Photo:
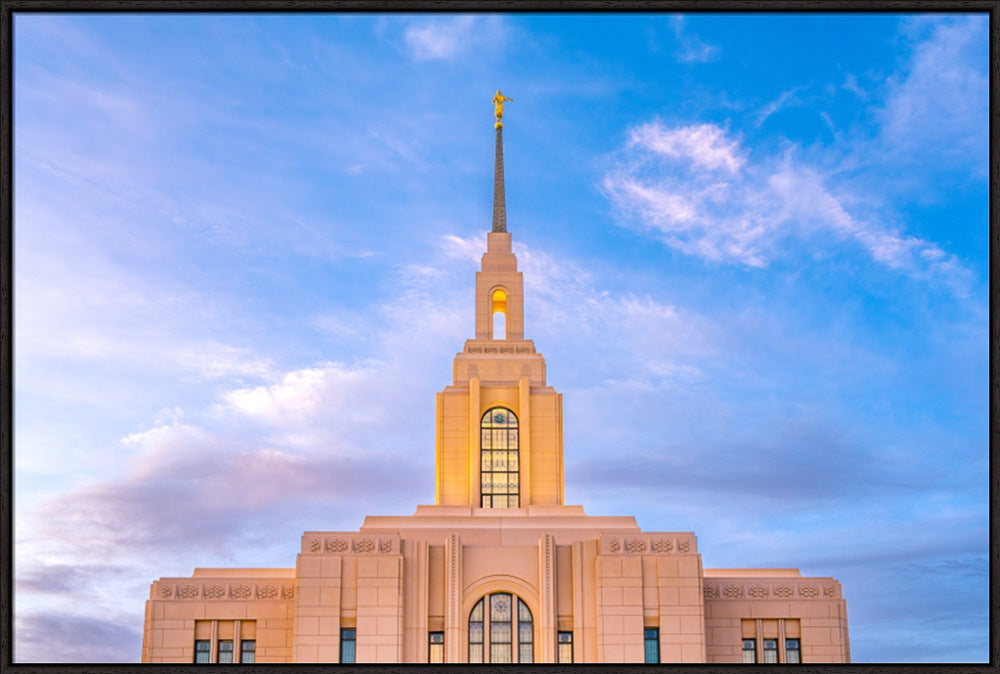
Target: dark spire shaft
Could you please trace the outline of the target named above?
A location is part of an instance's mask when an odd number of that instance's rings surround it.
[[[502,124],[497,123],[496,129],[495,172],[492,232],[506,232],[506,215],[504,181],[503,153],[502,142]]]

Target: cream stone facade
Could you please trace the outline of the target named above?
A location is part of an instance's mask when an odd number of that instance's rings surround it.
[[[155,580],[146,604],[142,662],[290,662],[305,663],[548,662],[632,663],[849,662],[846,604],[838,581],[828,577],[804,577],[795,569],[704,569],[694,532],[642,532],[632,516],[588,516],[581,506],[563,504],[562,396],[546,382],[545,360],[525,334],[523,281],[506,227],[502,154],[502,124],[498,118],[493,225],[475,282],[475,332],[454,359],[453,380],[437,397],[436,504],[418,506],[411,516],[368,516],[358,532],[305,531],[292,569],[196,569],[192,577]]]

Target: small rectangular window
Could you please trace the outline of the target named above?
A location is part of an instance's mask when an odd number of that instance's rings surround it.
[[[757,663],[756,644],[756,639],[742,639],[742,654],[743,658],[742,662],[745,664]]]
[[[557,634],[557,663],[573,663],[573,653],[572,632],[566,631],[559,631]]]
[[[659,632],[658,628],[645,628],[644,634],[645,663],[659,663]]]
[[[766,664],[778,663],[778,639],[763,639],[763,650],[764,658],[763,662]]]
[[[444,663],[444,632],[430,632],[429,635],[428,662],[433,664]]]
[[[220,640],[218,643],[217,662],[225,664],[233,662],[233,640]]]
[[[255,663],[256,648],[256,644],[255,640],[241,640],[241,648],[240,663]]]
[[[210,663],[210,640],[195,640],[195,650],[194,663]]]
[[[801,663],[801,656],[800,641],[797,639],[786,639],[786,663]]]
[[[341,634],[340,663],[356,663],[356,629],[342,629]]]

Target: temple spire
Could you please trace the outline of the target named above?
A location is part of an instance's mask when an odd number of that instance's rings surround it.
[[[506,232],[506,218],[502,137],[502,125],[497,125],[496,131],[495,171],[494,182],[493,210],[492,225],[492,232]]]
[[[498,89],[493,99],[496,119],[495,125],[496,133],[494,191],[492,227],[492,232],[497,233],[506,232],[506,217],[502,138],[502,129],[503,103],[514,99],[504,96]]]

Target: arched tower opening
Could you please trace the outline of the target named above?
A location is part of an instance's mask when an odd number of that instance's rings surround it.
[[[491,298],[492,338],[496,340],[507,340],[507,292],[501,288],[496,288],[492,291]]]

